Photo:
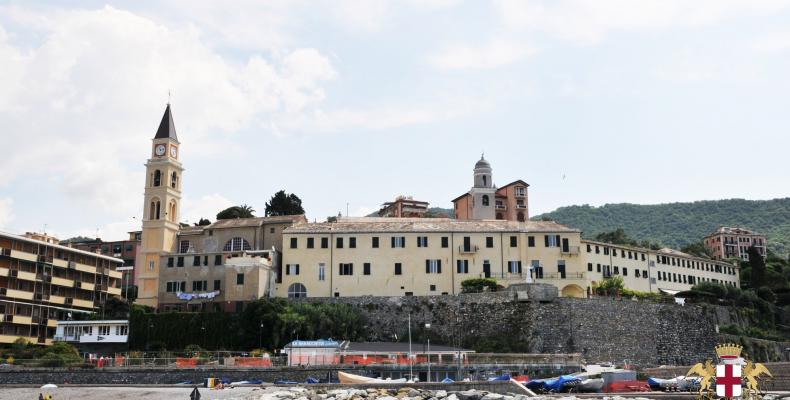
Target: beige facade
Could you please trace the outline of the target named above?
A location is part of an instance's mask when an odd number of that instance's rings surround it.
[[[559,286],[577,285],[580,289],[586,278],[580,259],[580,231],[551,222],[463,221],[437,219],[346,218],[334,223],[298,224],[284,231],[283,274],[276,292],[277,296],[344,296],[377,295],[387,296],[455,294],[461,292],[461,282],[468,278],[494,277],[504,285],[524,282],[531,265],[542,281],[555,282]]]
[[[564,297],[586,297],[594,285],[611,276],[622,276],[627,288],[643,292],[676,291],[688,290],[698,281],[717,282],[739,286],[738,268],[732,264],[694,257],[669,249],[656,251],[581,240],[580,231],[549,221],[461,221],[446,219],[345,218],[333,223],[298,224],[284,231],[283,272],[276,287],[276,295],[280,297],[316,297],[378,295],[384,296],[456,294],[461,292],[461,281],[471,278],[493,277],[503,286],[525,282],[529,273],[533,281],[554,284]]]
[[[45,241],[0,232],[0,343],[12,343],[20,337],[37,344],[51,344],[54,337],[57,319],[65,319],[68,313],[87,313],[96,311],[109,297],[121,295],[120,285],[121,272],[116,270],[123,265],[123,260],[59,245],[56,241],[47,240],[39,235],[30,235]]]
[[[283,246],[282,234],[285,229],[295,223],[306,223],[304,215],[263,217],[221,220],[206,226],[185,227],[178,232],[176,246],[169,252],[161,255],[159,261],[160,268],[158,294],[159,307],[166,310],[192,310],[238,311],[243,308],[244,303],[256,300],[261,297],[268,297],[273,290],[276,273],[280,266],[280,254]]]

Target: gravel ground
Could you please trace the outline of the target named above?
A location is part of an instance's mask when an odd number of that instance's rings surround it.
[[[39,393],[50,393],[53,400],[111,400],[119,399],[184,400],[188,400],[192,387],[175,388],[169,387],[154,387],[150,388],[140,387],[66,387],[62,388],[42,390],[37,388],[6,388],[0,389],[0,400],[37,400]],[[199,388],[202,400],[225,399],[251,400],[260,398],[265,391],[259,388],[247,387],[238,387],[224,390],[211,390],[204,388]]]

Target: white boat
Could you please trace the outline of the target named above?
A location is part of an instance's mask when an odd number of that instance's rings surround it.
[[[396,379],[385,379],[375,378],[352,374],[340,371],[338,371],[338,378],[340,383],[349,384],[355,384],[378,383],[406,383],[406,378]]]

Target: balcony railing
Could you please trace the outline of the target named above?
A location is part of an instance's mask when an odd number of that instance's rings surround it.
[[[459,246],[459,253],[464,254],[471,254],[476,253],[479,249],[479,247],[475,245],[471,246]]]
[[[578,246],[569,246],[565,247],[561,247],[561,253],[564,254],[568,254],[572,255],[581,253],[580,252],[580,247]]]
[[[495,207],[498,210],[506,210],[507,208],[507,206],[503,204],[496,204]]]
[[[518,209],[525,209],[528,207],[524,204],[516,204],[515,208]]]

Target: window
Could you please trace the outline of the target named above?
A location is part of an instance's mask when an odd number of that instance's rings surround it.
[[[628,276],[628,272],[627,267],[623,267],[622,272],[623,272],[623,276]]]
[[[405,237],[392,237],[391,240],[391,247],[394,248],[405,248]]]
[[[510,247],[517,247],[517,236],[510,236],[509,241],[510,243]]]
[[[379,237],[372,237],[372,248],[379,248]]]
[[[336,248],[343,248],[344,246],[343,239],[342,237],[338,237],[337,239],[336,237]]]
[[[402,275],[402,264],[400,263],[395,263],[394,266],[394,274],[397,275]]]
[[[543,268],[540,264],[540,260],[532,260],[531,263],[535,278],[538,279],[542,279],[543,277]]]
[[[521,186],[517,186],[516,188],[515,186],[515,192],[516,196],[525,196],[526,194],[526,188]]]
[[[288,297],[291,298],[298,298],[307,297],[307,293],[306,288],[303,284],[299,283],[292,283],[288,288]]]
[[[161,175],[162,175],[160,170],[155,170],[153,178],[153,186],[156,187],[160,186],[161,184]]]
[[[320,281],[324,281],[325,279],[325,264],[323,263],[319,263],[318,266],[318,280]]]
[[[559,276],[562,280],[566,278],[566,268],[565,261],[563,260],[558,260],[557,269]]]
[[[429,286],[429,290],[432,291],[436,291],[436,285],[432,284]]]
[[[604,255],[609,255],[610,249],[611,248],[605,247],[604,248]],[[616,257],[616,250],[615,248],[615,254],[614,254]]]
[[[290,238],[290,248],[292,249],[296,249],[297,247],[297,238],[293,237],[294,238]]]
[[[172,268],[174,265],[174,261],[173,257],[169,257],[168,259],[167,266],[168,268]]]
[[[447,237],[442,237],[441,240],[441,247],[444,248],[448,248],[449,246],[449,238]]]
[[[535,237],[533,236],[528,236],[528,247],[535,247]]]
[[[171,187],[175,189],[177,186],[178,177],[176,172],[174,170],[171,175]]]
[[[428,247],[428,237],[426,236],[418,236],[417,239],[417,247]]]
[[[642,261],[646,261],[646,257],[644,253],[641,254],[641,259]]]
[[[110,334],[110,326],[105,325],[102,325],[98,326],[98,335],[102,336],[106,336]]]
[[[508,261],[508,273],[514,274],[519,273],[519,274],[522,272],[521,263],[520,261]]]
[[[243,285],[244,283],[244,274],[242,273],[237,273],[236,280],[236,284],[239,285]]]
[[[488,195],[483,195],[482,198],[482,205],[485,206],[489,206],[490,201]],[[485,176],[483,176],[484,181],[485,183]]]
[[[586,247],[588,253],[592,252],[591,251],[591,245],[589,244],[587,244]]]
[[[467,260],[457,260],[457,273],[468,273],[469,271],[469,261]]]
[[[489,236],[490,237],[486,237],[486,247],[489,248],[493,248],[494,246],[494,238]]]
[[[299,265],[300,264],[287,264],[286,267],[286,275],[299,275],[300,270]]]
[[[597,244],[595,247],[595,253],[598,254],[600,253],[600,248]]]
[[[324,237],[322,238],[321,239],[321,248],[325,249],[328,248],[328,244],[329,242],[328,238]]]
[[[126,325],[118,325],[120,326],[116,326],[115,333],[115,335],[120,336],[127,336],[128,334],[128,326]]]
[[[363,275],[370,275],[371,273],[371,263],[364,263],[363,266]]]
[[[437,274],[441,273],[441,260],[434,259],[432,260],[426,260],[426,273],[429,274],[435,273]]]
[[[339,266],[339,275],[353,275],[353,263],[340,263]]]
[[[208,257],[207,255],[203,257],[203,266],[207,266],[208,264]]]
[[[170,281],[166,283],[166,292],[175,293],[181,291],[185,291],[185,287],[186,283],[185,281],[180,282],[176,281]]]
[[[559,247],[560,237],[559,235],[544,235],[544,241],[545,247]]]
[[[587,268],[588,272],[592,272],[593,270],[593,265],[592,263],[588,263]]]
[[[221,286],[221,280],[214,280],[213,285],[213,290],[217,291],[220,290]]]
[[[222,265],[222,255],[218,254],[214,256],[214,265]]]
[[[647,270],[642,270],[642,274],[643,278],[646,278],[644,279],[648,278],[648,274]]]
[[[207,285],[207,281],[203,280],[204,281],[193,281],[192,290],[193,292],[202,291],[206,291],[208,286]]]
[[[600,273],[601,271],[601,264],[596,264],[596,272]]]
[[[619,273],[619,267],[617,266],[613,266],[613,273],[614,275],[618,275]]]
[[[252,248],[247,240],[240,237],[235,237],[230,240],[224,245],[223,251],[242,251],[251,250]]]
[[[641,277],[640,272],[639,268],[638,270],[637,268],[635,271],[635,277],[637,278]]]
[[[349,248],[356,248],[356,237],[350,237],[349,240]]]
[[[184,258],[183,256],[179,256],[178,258],[177,256],[177,267],[183,267],[184,265]]]
[[[314,248],[314,238],[310,237],[311,238],[307,238],[306,248],[310,249]]]

